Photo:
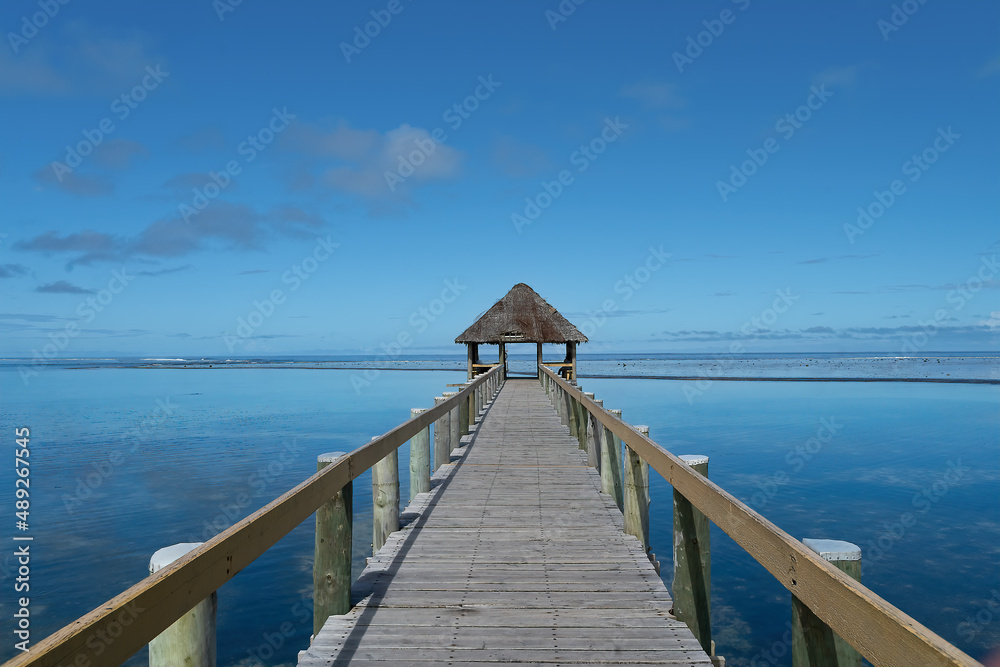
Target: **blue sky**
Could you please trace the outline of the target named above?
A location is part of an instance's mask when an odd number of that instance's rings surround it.
[[[999,178],[1000,6],[992,2],[615,2],[304,2],[289,4],[200,0],[157,3],[5,2],[1,12],[0,91],[6,139],[0,147],[0,356],[72,357],[92,355],[209,356],[366,353],[399,339],[412,354],[457,350],[452,339],[516,283],[528,283],[591,337],[582,351],[871,351],[996,350],[1000,347]]]

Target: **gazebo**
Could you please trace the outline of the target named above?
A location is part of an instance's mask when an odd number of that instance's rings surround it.
[[[588,342],[588,338],[526,284],[518,283],[489,309],[473,324],[455,339],[455,343],[465,343],[468,348],[468,375],[470,379],[497,364],[481,363],[478,352],[478,344],[495,344],[499,345],[498,364],[506,365],[506,343],[535,343],[537,347],[537,363],[542,364],[542,347],[543,343],[566,344],[566,356],[565,361],[545,364],[571,380],[576,380],[576,347],[578,343]]]

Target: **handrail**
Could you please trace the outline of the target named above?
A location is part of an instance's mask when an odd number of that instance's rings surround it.
[[[879,667],[945,666],[984,667],[979,663],[932,631],[826,561],[809,548],[707,478],[697,473],[682,460],[607,411],[578,389],[542,365],[542,372],[580,403],[602,424],[662,475],[673,487],[734,540],[835,632],[875,665]]]
[[[459,405],[477,388],[503,369],[497,367],[475,378],[455,396],[423,412],[329,465],[270,503],[167,566],[39,642],[28,651],[4,663],[3,667],[56,667],[60,665],[117,665],[126,660],[201,601],[210,595],[306,519],[346,484],[355,479],[405,442]]]

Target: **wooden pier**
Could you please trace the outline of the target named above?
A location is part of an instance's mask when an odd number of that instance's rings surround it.
[[[620,664],[724,665],[712,642],[710,523],[726,533],[790,592],[792,667],[860,667],[862,656],[878,667],[978,667],[982,665],[861,584],[860,548],[836,539],[796,539],[708,478],[708,456],[675,454],[651,439],[648,428],[629,424],[576,384],[576,345],[588,339],[528,286],[519,283],[455,341],[468,344],[468,381],[434,399],[432,407],[413,409],[409,420],[351,451],[318,454],[316,474],[203,544],[174,545],[158,552],[150,576],[8,661],[3,667],[117,666],[151,642],[151,667],[215,667],[215,615],[227,602],[215,592],[302,522],[315,515],[313,639],[300,654],[301,667],[389,664]],[[372,470],[374,554],[358,580],[352,581],[353,481]],[[673,600],[659,577],[656,557],[649,549],[650,523],[673,521]],[[537,347],[537,378],[519,381],[506,378],[506,343],[534,343]],[[673,507],[650,511],[648,489],[652,470],[673,487]],[[400,516],[398,447],[410,442],[410,504]],[[544,362],[542,344],[566,344],[566,359]],[[481,363],[478,345],[499,344],[498,363]]]
[[[600,494],[601,478],[559,419],[538,380],[508,380],[477,428],[453,454],[454,463],[438,469],[433,490],[415,497],[407,511],[409,524],[394,534],[371,560],[355,586],[355,606],[347,615],[331,616],[308,650],[300,654],[299,666],[318,667],[322,665],[540,663],[712,665],[688,627],[671,615],[672,599],[636,537],[623,533],[623,517],[612,497]]]

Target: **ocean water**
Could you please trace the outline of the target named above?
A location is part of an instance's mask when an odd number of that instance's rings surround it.
[[[400,361],[352,359],[67,361],[42,368],[24,384],[15,361],[0,364],[0,420],[13,450],[15,426],[31,429],[32,639],[37,641],[142,579],[153,551],[173,543],[205,540],[314,473],[318,453],[352,450],[408,418],[410,408],[431,406],[434,397],[465,378],[462,360],[443,358]],[[998,384],[724,381],[697,372],[698,365],[720,362],[707,358],[629,358],[619,371],[614,358],[581,360],[581,372],[597,375],[687,375],[701,380],[583,378],[580,383],[633,423],[650,425],[652,437],[673,452],[710,455],[709,476],[794,536],[846,539],[863,547],[865,585],[980,660],[1000,639],[1000,618],[988,603],[1000,588],[1000,391]],[[218,640],[220,665],[290,665],[310,638],[313,523],[310,518],[219,591]],[[789,594],[724,534],[713,528],[713,626],[719,652],[736,665],[791,664],[783,639],[790,614]],[[655,472],[651,476],[652,543],[670,585],[671,489]],[[360,572],[371,541],[370,475],[355,480],[355,573]],[[0,552],[0,632],[12,637],[13,548]],[[729,360],[728,374],[758,363],[776,377],[788,376],[806,361],[801,356]],[[939,359],[960,377],[988,379],[996,372],[997,356],[981,362],[956,355]],[[13,509],[13,466],[0,473],[7,505]],[[908,375],[930,363],[937,370],[939,356],[909,363]],[[858,363],[852,372],[884,373],[878,365]],[[11,640],[0,647],[0,659],[15,655]],[[400,449],[400,470],[408,468],[408,449]],[[127,664],[145,664],[144,651]],[[370,369],[403,366],[411,371]],[[403,473],[401,496],[409,497]]]

